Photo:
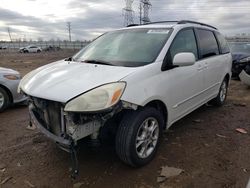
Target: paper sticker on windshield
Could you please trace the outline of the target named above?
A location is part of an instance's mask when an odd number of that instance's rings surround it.
[[[161,29],[162,30],[150,30],[146,33],[155,34],[168,34],[169,32],[169,30],[165,30]]]

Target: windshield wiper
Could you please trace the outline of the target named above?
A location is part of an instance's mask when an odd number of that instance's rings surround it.
[[[95,64],[108,65],[114,66],[114,65],[108,62],[100,60],[84,60],[80,62],[83,62]]]

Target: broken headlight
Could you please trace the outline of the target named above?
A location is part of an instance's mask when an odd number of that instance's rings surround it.
[[[83,112],[89,111],[87,112],[103,110],[108,108],[112,106],[118,102],[122,95],[125,88],[126,84],[125,82],[115,82],[117,83],[112,83],[104,85],[101,86],[87,92],[73,99],[67,103],[64,109],[65,111],[78,112]]]

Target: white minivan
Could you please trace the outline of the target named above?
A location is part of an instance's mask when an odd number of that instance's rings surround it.
[[[96,140],[109,137],[114,137],[117,154],[122,161],[133,166],[142,166],[152,160],[158,147],[163,130],[168,128],[179,119],[206,103],[211,101],[215,105],[220,106],[225,102],[229,83],[231,75],[232,57],[226,41],[215,27],[202,23],[190,21],[179,21],[175,22],[158,22],[142,25],[135,25],[106,33],[102,35],[72,57],[43,66],[27,74],[21,81],[19,90],[28,96],[30,103],[29,108],[31,117],[34,123],[40,130],[64,149],[72,152],[80,139]]]

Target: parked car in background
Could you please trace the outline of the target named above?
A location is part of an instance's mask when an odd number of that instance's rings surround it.
[[[246,73],[250,75],[250,43],[242,42],[233,42],[229,43],[231,50],[233,58],[232,71],[232,76],[236,78],[238,78],[240,73],[241,73],[243,69]]]
[[[49,46],[45,48],[44,47],[43,51],[48,52],[58,51],[62,49],[58,46]]]
[[[20,53],[40,53],[42,50],[40,47],[31,45],[26,47],[21,47],[19,50]]]
[[[75,153],[74,149],[80,139],[86,138],[96,141],[106,134],[114,135],[117,154],[123,162],[132,166],[142,166],[150,162],[156,153],[164,129],[168,129],[174,123],[183,117],[209,101],[218,106],[223,105],[226,99],[228,86],[231,75],[232,57],[226,41],[216,28],[207,24],[184,20],[177,22],[152,23],[124,28],[109,32],[99,37],[82,50],[72,57],[43,66],[27,74],[22,80],[19,88],[21,92],[28,96],[30,102],[29,109],[33,121],[40,130],[65,150]]]
[[[0,50],[5,50],[9,47],[6,46],[0,46]]]
[[[19,73],[20,72],[14,71],[15,70],[0,67],[0,112],[1,112],[6,109],[6,108],[12,104],[18,103],[22,102],[26,100],[26,97],[23,95],[18,93],[17,90],[21,77]]]

